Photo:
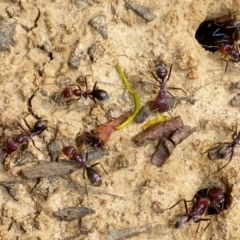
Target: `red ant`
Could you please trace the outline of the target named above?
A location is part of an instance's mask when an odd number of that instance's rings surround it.
[[[2,148],[6,155],[4,158],[4,159],[10,154],[16,151],[21,145],[26,144],[28,145],[28,141],[31,140],[35,148],[41,151],[41,150],[36,147],[34,142],[32,138],[37,135],[40,135],[48,126],[48,121],[46,120],[39,120],[34,124],[33,128],[31,128],[25,119],[24,117],[24,121],[26,125],[29,129],[31,131],[27,132],[18,122],[18,124],[25,132],[25,134],[21,134],[16,136],[17,137],[9,137],[4,144]]]
[[[194,223],[200,223],[202,221],[209,221],[202,234],[203,234],[210,224],[212,219],[208,218],[200,218],[205,214],[209,215],[218,214],[227,209],[231,203],[230,200],[231,197],[228,192],[224,193],[223,189],[222,189],[218,187],[214,187],[210,189],[203,189],[199,190],[192,200],[188,201],[184,199],[182,199],[168,209],[171,209],[177,205],[182,201],[184,202],[185,209],[186,213],[184,215],[180,215],[174,222],[174,226],[177,228],[182,228],[186,226],[188,222],[192,219]],[[192,207],[189,213],[189,210],[187,206],[187,202],[192,202]],[[198,232],[200,224],[199,224],[196,233]]]
[[[208,152],[208,158],[212,160],[223,159],[229,156],[230,155],[229,161],[216,172],[215,173],[219,172],[220,171],[228,165],[231,161],[233,157],[234,153],[234,149],[236,146],[236,145],[240,143],[240,130],[238,133],[237,130],[237,126],[236,129],[232,136],[233,141],[229,143],[230,142],[227,142],[223,143],[212,149]],[[213,172],[211,175],[214,174]]]
[[[79,100],[81,97],[88,98],[93,99],[91,100],[105,101],[109,99],[109,95],[108,94],[105,90],[99,89],[97,87],[97,83],[96,81],[93,88],[92,91],[88,91],[90,90],[83,91],[79,85],[74,85],[66,87],[63,90],[60,94],[62,98],[68,99],[73,97],[74,96],[78,97],[77,99],[73,99],[75,100]],[[86,85],[86,89],[88,88],[87,85],[87,81],[85,81]],[[72,87],[74,86],[77,86],[77,88]],[[68,101],[74,101],[72,99]]]
[[[59,106],[69,104],[73,101],[76,101],[82,98],[83,96],[85,99],[89,98],[93,100],[94,101],[105,101],[109,99],[109,95],[105,90],[99,89],[96,87],[97,83],[96,81],[93,88],[92,91],[88,91],[90,90],[83,91],[79,85],[70,85],[64,88],[60,94],[53,94],[51,98],[52,99],[59,104]],[[85,81],[86,85],[86,89],[88,89],[87,82],[88,81]],[[58,108],[58,107],[51,113],[53,114]],[[71,98],[75,96],[75,97],[79,97],[77,99]],[[65,100],[66,98],[66,102]]]
[[[172,96],[173,99],[174,97],[170,92],[166,90],[166,84],[169,79],[171,75],[172,67],[173,64],[171,64],[169,72],[169,75],[168,72],[167,65],[162,61],[160,61],[155,67],[155,72],[157,76],[157,78],[153,73],[153,75],[155,78],[160,84],[160,89],[158,94],[155,100],[155,103],[157,107],[157,110],[161,113],[167,111],[169,108],[168,99],[166,93],[167,93]],[[180,88],[170,87],[169,89],[181,90],[186,94],[184,90]],[[166,76],[167,78],[165,81]],[[161,81],[158,80],[160,79]],[[168,77],[167,76],[168,73]]]
[[[85,171],[87,174],[88,180],[95,186],[101,186],[102,184],[102,180],[101,176],[93,167],[100,164],[106,174],[108,175],[100,163],[96,163],[92,165],[88,165],[87,163],[87,159],[86,161],[83,160],[83,156],[81,152],[77,152],[75,148],[72,146],[68,146],[63,148],[62,152],[71,160],[77,161],[84,170],[83,173],[83,177],[85,180]]]

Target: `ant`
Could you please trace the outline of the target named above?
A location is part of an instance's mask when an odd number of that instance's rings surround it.
[[[229,61],[235,62],[239,62],[240,61],[240,57],[239,46],[236,44],[231,45],[227,44],[222,44],[224,45],[220,46],[219,51],[220,53],[225,54],[225,55],[230,57]]]
[[[22,127],[20,123],[17,124],[25,131],[25,134],[21,134],[16,136],[17,137],[8,137],[2,148],[6,155],[4,158],[4,159],[9,155],[17,150],[21,145],[26,144],[28,147],[28,141],[31,140],[35,148],[41,152],[41,150],[37,148],[32,138],[37,135],[40,135],[44,130],[48,128],[48,121],[46,120],[39,120],[34,124],[33,128],[30,127],[25,118],[23,119],[26,125],[29,129],[29,132],[28,132]]]
[[[182,199],[168,209],[171,209],[177,205],[182,201],[184,202],[185,210],[185,214],[179,216],[174,222],[175,229],[176,228],[182,228],[186,226],[188,222],[192,219],[194,223],[199,223],[196,233],[196,235],[198,231],[200,226],[200,222],[204,221],[208,221],[209,222],[205,228],[202,234],[206,231],[211,222],[211,218],[202,218],[203,214],[210,215],[218,214],[221,212],[225,210],[229,207],[230,203],[228,198],[230,197],[228,193],[227,192],[225,193],[222,188],[216,187],[214,187],[210,189],[205,188],[198,191],[195,195],[193,199],[188,201],[189,200]],[[187,206],[187,202],[192,202],[192,207],[190,211],[189,210]]]
[[[60,94],[62,98],[68,99],[73,97],[74,96],[79,98],[75,99],[74,100],[76,100],[78,100],[82,97],[86,98],[85,99],[89,98],[93,100],[104,101],[108,100],[109,99],[109,95],[108,94],[105,90],[99,89],[97,87],[97,83],[96,81],[93,88],[92,91],[88,91],[90,90],[83,91],[79,85],[72,85],[65,87],[61,93]],[[86,85],[86,89],[88,89],[87,82],[88,81],[85,81]],[[77,86],[77,88],[74,88],[74,86]],[[68,101],[74,101],[72,99]]]
[[[87,159],[86,161],[84,161],[83,156],[81,152],[77,152],[75,148],[72,146],[65,146],[62,151],[70,160],[74,160],[77,161],[84,170],[83,173],[83,177],[85,180],[85,171],[87,174],[88,180],[95,186],[101,186],[102,184],[102,180],[101,176],[93,167],[100,164],[106,174],[107,175],[108,175],[104,168],[102,167],[101,163],[96,163],[92,165],[88,165],[87,163]]]
[[[230,45],[234,44],[234,41],[238,39],[237,33],[240,26],[238,20],[236,20],[235,16],[237,12],[238,11],[231,13],[229,12],[228,14],[221,17],[210,20],[206,20],[201,23],[198,28],[195,34],[195,37],[198,42],[202,45],[204,49],[209,51],[214,52],[218,51],[220,49],[218,47],[225,43],[229,44]]]
[[[240,143],[240,131],[237,132],[237,126],[236,129],[233,134],[232,137],[233,141],[229,143],[229,142],[222,143],[216,147],[212,149],[208,152],[208,157],[210,160],[223,159],[229,156],[230,155],[229,161],[216,172],[215,173],[219,172],[220,171],[228,165],[231,161],[233,157],[234,153],[234,149],[236,146],[236,145]],[[213,172],[211,175],[214,174]]]
[[[173,100],[175,98],[170,92],[166,90],[166,86],[167,82],[169,79],[170,78],[173,64],[171,64],[170,69],[168,74],[168,69],[166,64],[162,61],[160,61],[155,67],[155,74],[153,73],[154,78],[158,81],[160,85],[160,89],[158,94],[155,100],[155,103],[159,112],[162,113],[168,110],[169,108],[168,99],[166,93],[167,93],[172,96]],[[186,93],[183,89],[179,88],[171,87],[168,89],[182,90],[186,95]],[[156,73],[156,77],[155,75]],[[167,80],[166,78],[167,76]]]
[[[97,88],[97,83],[96,81],[93,88],[92,91],[88,91],[90,90],[83,91],[80,86],[76,84],[70,85],[64,88],[58,95],[58,93],[53,94],[51,98],[57,103],[60,105],[58,106],[67,105],[65,104],[69,105],[72,101],[76,101],[82,98],[83,96],[85,99],[89,98],[93,100],[94,102],[99,101],[104,102],[102,101],[106,101],[109,99],[109,95],[107,92],[107,91],[100,89]],[[85,79],[86,89],[88,89],[87,82]],[[60,107],[57,107],[52,113],[53,116],[53,113]],[[71,97],[75,97],[73,96],[77,97],[79,97],[75,99]]]

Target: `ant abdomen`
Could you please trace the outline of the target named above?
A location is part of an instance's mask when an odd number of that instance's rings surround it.
[[[48,121],[46,120],[38,120],[34,125],[33,129],[35,130],[33,131],[41,131],[45,130],[48,126]]]
[[[105,90],[99,89],[94,90],[91,94],[91,96],[99,101],[107,101],[109,99],[109,95]]]
[[[91,183],[92,184],[95,186],[101,186],[102,184],[102,179],[100,174],[94,169],[90,167],[91,168],[87,168],[86,173],[87,171],[87,176],[89,180]]]

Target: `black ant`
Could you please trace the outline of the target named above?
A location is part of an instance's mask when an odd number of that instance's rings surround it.
[[[173,64],[171,64],[170,68],[169,73],[168,73],[168,69],[166,64],[162,61],[160,61],[155,67],[155,72],[157,76],[157,78],[154,73],[153,75],[155,78],[160,84],[160,89],[158,94],[155,100],[155,103],[159,112],[162,113],[168,110],[169,108],[168,99],[166,93],[167,93],[173,97],[171,98],[175,98],[170,92],[166,90],[166,86],[167,82],[169,79],[170,78]],[[169,89],[181,90],[186,94],[184,90],[180,88],[170,87]],[[168,78],[165,80],[166,76]],[[166,75],[168,74],[168,76]]]
[[[95,186],[101,186],[102,184],[102,180],[101,176],[93,167],[100,164],[106,174],[107,175],[108,175],[100,163],[96,163],[92,165],[88,165],[87,163],[87,159],[86,161],[84,161],[83,156],[81,152],[77,152],[75,148],[72,146],[67,146],[63,148],[62,152],[71,160],[77,161],[84,170],[83,173],[83,177],[85,180],[85,171],[87,174],[88,180]]]
[[[208,152],[208,158],[212,160],[223,159],[229,156],[230,155],[229,161],[216,172],[216,173],[220,171],[228,165],[231,161],[233,157],[234,153],[234,149],[236,146],[236,145],[240,143],[240,131],[237,132],[237,126],[236,129],[232,136],[233,141],[229,143],[230,142],[227,142],[223,143],[212,149]],[[211,175],[214,174],[213,172]]]
[[[168,209],[171,209],[177,205],[182,201],[184,202],[185,210],[185,214],[179,216],[174,222],[175,229],[176,228],[182,228],[186,226],[188,222],[192,219],[194,223],[198,223],[202,222],[203,221],[207,221],[209,222],[205,228],[202,234],[206,231],[211,222],[211,218],[202,218],[203,214],[210,215],[218,214],[221,212],[225,210],[229,207],[230,203],[228,198],[230,197],[228,191],[224,192],[222,188],[216,187],[214,187],[210,189],[203,189],[199,190],[192,200],[188,201],[184,199],[182,199]],[[189,210],[187,206],[187,202],[192,202],[192,207],[190,211]],[[199,224],[196,233],[198,232],[200,224]]]
[[[46,120],[39,120],[34,124],[33,128],[30,127],[25,118],[24,117],[24,121],[26,125],[29,129],[31,131],[27,132],[18,122],[18,124],[25,132],[25,134],[21,134],[16,136],[17,137],[9,137],[3,145],[2,149],[6,154],[5,158],[4,159],[10,154],[16,151],[21,146],[26,143],[28,147],[28,141],[31,140],[34,146],[37,150],[42,151],[36,147],[34,142],[32,138],[37,135],[40,135],[44,130],[48,128],[48,121]]]

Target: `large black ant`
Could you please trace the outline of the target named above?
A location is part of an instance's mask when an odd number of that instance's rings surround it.
[[[155,67],[155,74],[153,74],[153,75],[160,85],[160,89],[158,94],[155,100],[155,102],[157,109],[160,113],[167,111],[169,108],[167,93],[172,96],[173,99],[174,97],[170,92],[166,90],[166,86],[167,82],[169,79],[170,78],[173,64],[171,64],[170,69],[168,74],[168,69],[166,64],[162,61],[160,61]],[[184,90],[180,88],[170,87],[169,89],[181,90],[186,94]],[[156,77],[155,75],[156,73]],[[166,78],[167,76],[167,80]]]
[[[6,153],[6,157],[5,155],[4,159],[10,154],[16,151],[21,146],[24,144],[27,144],[28,146],[28,141],[31,140],[35,148],[41,151],[41,150],[36,147],[34,142],[32,138],[37,135],[40,135],[48,126],[48,121],[46,120],[39,120],[34,124],[33,128],[30,127],[25,118],[24,117],[24,121],[26,125],[29,129],[31,131],[27,132],[18,122],[18,124],[25,132],[25,134],[21,134],[16,136],[17,137],[9,137],[3,145],[2,150]]]
[[[202,234],[203,234],[210,224],[212,219],[208,218],[202,218],[203,214],[209,215],[220,214],[218,213],[222,212],[228,208],[231,202],[231,196],[228,191],[230,188],[225,192],[222,188],[216,187],[215,187],[208,189],[209,188],[202,189],[197,192],[192,200],[187,201],[189,200],[182,199],[168,209],[171,209],[183,201],[184,202],[185,210],[185,214],[178,216],[178,217],[174,222],[174,226],[177,228],[182,228],[186,226],[191,219],[192,219],[194,223],[198,223],[202,222],[203,221],[207,221],[209,222],[205,228]],[[187,206],[188,201],[192,203],[192,207],[190,211],[189,210]],[[198,232],[200,224],[199,224],[196,233]]]
[[[83,169],[83,177],[85,180],[85,171],[87,174],[88,180],[95,186],[101,186],[102,182],[102,180],[101,176],[93,167],[100,164],[102,166],[100,163],[96,163],[92,165],[88,165],[87,162],[88,161],[84,161],[83,156],[81,152],[77,152],[75,148],[72,146],[67,146],[63,148],[62,152],[71,160],[77,161]],[[107,176],[108,175],[104,168],[102,167]]]
[[[234,153],[234,149],[236,146],[236,145],[240,143],[240,131],[237,132],[237,126],[236,129],[232,136],[233,141],[229,143],[229,142],[222,143],[216,147],[212,149],[208,152],[208,158],[212,160],[223,159],[229,156],[230,155],[229,161],[216,172],[218,172],[220,171],[228,165],[231,161],[233,157]],[[213,172],[211,175],[214,174]]]

